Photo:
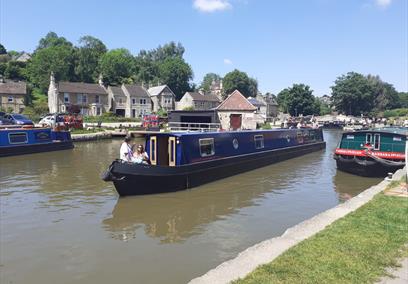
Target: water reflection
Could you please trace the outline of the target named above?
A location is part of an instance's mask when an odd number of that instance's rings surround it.
[[[338,195],[339,200],[342,202],[346,201],[357,195],[364,189],[368,188],[374,184],[378,184],[382,179],[380,178],[362,177],[348,173],[337,170],[335,175],[333,177],[334,188]]]

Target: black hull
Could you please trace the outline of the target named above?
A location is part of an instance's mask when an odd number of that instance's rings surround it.
[[[56,142],[40,144],[25,145],[9,147],[0,147],[0,157],[3,157],[19,155],[30,154],[44,152],[63,150],[71,149],[74,148],[72,141],[63,141],[61,142]]]
[[[358,163],[354,161],[346,161],[336,160],[337,168],[339,170],[353,174],[366,177],[386,177],[389,173],[393,173],[399,169],[403,168],[405,165],[397,166],[387,166],[383,164],[371,160],[367,161],[359,161]]]
[[[255,153],[194,164],[176,167],[167,167],[143,165],[132,164],[115,161],[111,166],[111,177],[117,191],[120,196],[136,195],[172,192],[182,190],[198,186],[203,184],[265,166],[325,148],[325,142],[318,142],[309,144]]]

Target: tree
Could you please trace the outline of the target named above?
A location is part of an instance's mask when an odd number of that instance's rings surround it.
[[[176,94],[176,100],[180,100],[184,93],[191,90],[190,81],[193,77],[193,72],[189,64],[186,63],[183,59],[178,57],[172,58],[167,58],[158,66],[161,83],[168,85],[171,90]]]
[[[153,61],[150,57],[145,56],[141,56],[139,53],[139,56],[135,57],[134,64],[135,71],[132,77],[134,81],[140,83],[138,84],[148,83],[150,82],[159,81],[158,76],[159,76],[158,65],[157,63]]]
[[[6,48],[0,43],[0,55],[5,54],[7,54]]]
[[[220,75],[213,73],[208,73],[204,76],[203,80],[200,85],[199,88],[205,90],[203,91],[208,92],[210,91],[210,87],[213,81],[219,81],[222,79]]]
[[[39,44],[36,49],[35,52],[39,51],[41,49],[58,46],[65,46],[72,47],[73,45],[72,43],[67,40],[63,37],[58,37],[58,35],[54,32],[49,32],[45,37],[40,39]]]
[[[408,108],[408,92],[402,92],[398,93],[398,107],[403,108]]]
[[[167,59],[168,58],[183,58],[183,53],[184,55],[185,50],[181,43],[176,43],[172,41],[171,42],[164,45],[165,46],[160,46],[160,44],[158,48],[148,51],[142,50],[141,51],[139,55],[146,56],[152,60],[153,61],[163,61]]]
[[[249,78],[247,74],[236,69],[224,75],[223,84],[223,96],[224,98],[230,94],[235,90],[239,91],[246,97],[252,96],[256,96],[257,90],[257,83],[255,79]]]
[[[305,115],[318,114],[320,113],[320,105],[318,100],[313,96],[312,91],[309,86],[302,84],[294,84],[291,88],[287,88],[281,91],[277,96],[279,104],[283,103],[282,104],[283,109],[288,112],[293,116],[297,116],[301,114]]]
[[[79,81],[84,82],[95,82],[99,76],[100,71],[98,66],[100,58],[107,52],[107,48],[102,41],[94,37],[90,36],[84,36],[79,39],[80,47],[76,51],[76,60],[75,73]]]
[[[388,83],[382,81],[378,75],[376,76],[368,75],[367,77],[368,83],[372,86],[375,98],[375,104],[374,111],[383,111],[387,109],[390,109],[399,107],[399,100],[398,93],[392,85]]]
[[[332,86],[332,99],[337,111],[350,115],[359,115],[370,112],[374,108],[376,98],[374,89],[373,85],[366,77],[361,74],[353,72],[350,72],[345,75],[338,77],[336,81],[334,86]]]
[[[7,64],[5,69],[4,72],[5,77],[10,79],[17,80],[26,80],[26,64],[25,62],[13,61],[9,61]]]
[[[118,85],[129,80],[133,72],[134,66],[134,62],[133,57],[127,49],[122,48],[120,49],[114,49],[102,55],[99,64],[99,69],[103,76],[104,83],[111,85]]]
[[[35,87],[39,87],[42,91],[46,91],[48,88],[51,71],[54,72],[56,80],[66,80],[71,81],[74,77],[73,66],[74,51],[72,47],[65,45],[59,46],[53,46],[41,49],[35,52],[33,56],[27,66],[27,75],[31,83],[33,83]]]

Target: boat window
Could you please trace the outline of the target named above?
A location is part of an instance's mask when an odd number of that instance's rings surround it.
[[[152,136],[151,138],[150,136],[150,160],[152,165],[156,165],[156,147],[157,143],[156,136]]]
[[[210,156],[214,155],[214,139],[212,138],[206,138],[204,139],[199,139],[200,153],[201,156],[203,157]]]
[[[372,141],[372,135],[373,134],[370,133],[366,134],[366,143],[370,143],[371,145]]]
[[[264,139],[263,135],[255,135],[254,137],[255,147],[256,149],[260,149],[264,148]]]
[[[23,144],[28,142],[27,135],[27,133],[9,133],[9,143],[12,144]]]
[[[374,150],[379,150],[380,148],[380,134],[374,134]]]
[[[347,135],[346,139],[354,139],[354,135]]]

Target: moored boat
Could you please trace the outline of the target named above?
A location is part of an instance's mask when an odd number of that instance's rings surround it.
[[[70,132],[66,131],[55,131],[50,128],[26,128],[0,128],[0,157],[28,154],[44,152],[71,149],[74,147],[71,138]]]
[[[389,172],[393,172],[405,166],[405,152],[407,136],[408,132],[406,128],[381,128],[377,129],[356,131],[343,133],[341,140],[335,151],[334,156],[338,169],[347,172],[363,176],[382,177],[386,176]]]
[[[275,129],[273,130],[213,132],[167,133],[153,133],[146,136],[145,148],[149,155],[151,164],[136,164],[118,160],[114,161],[103,175],[104,181],[112,181],[120,196],[170,192],[187,189],[213,181],[298,156],[325,148],[322,131],[318,129]]]

